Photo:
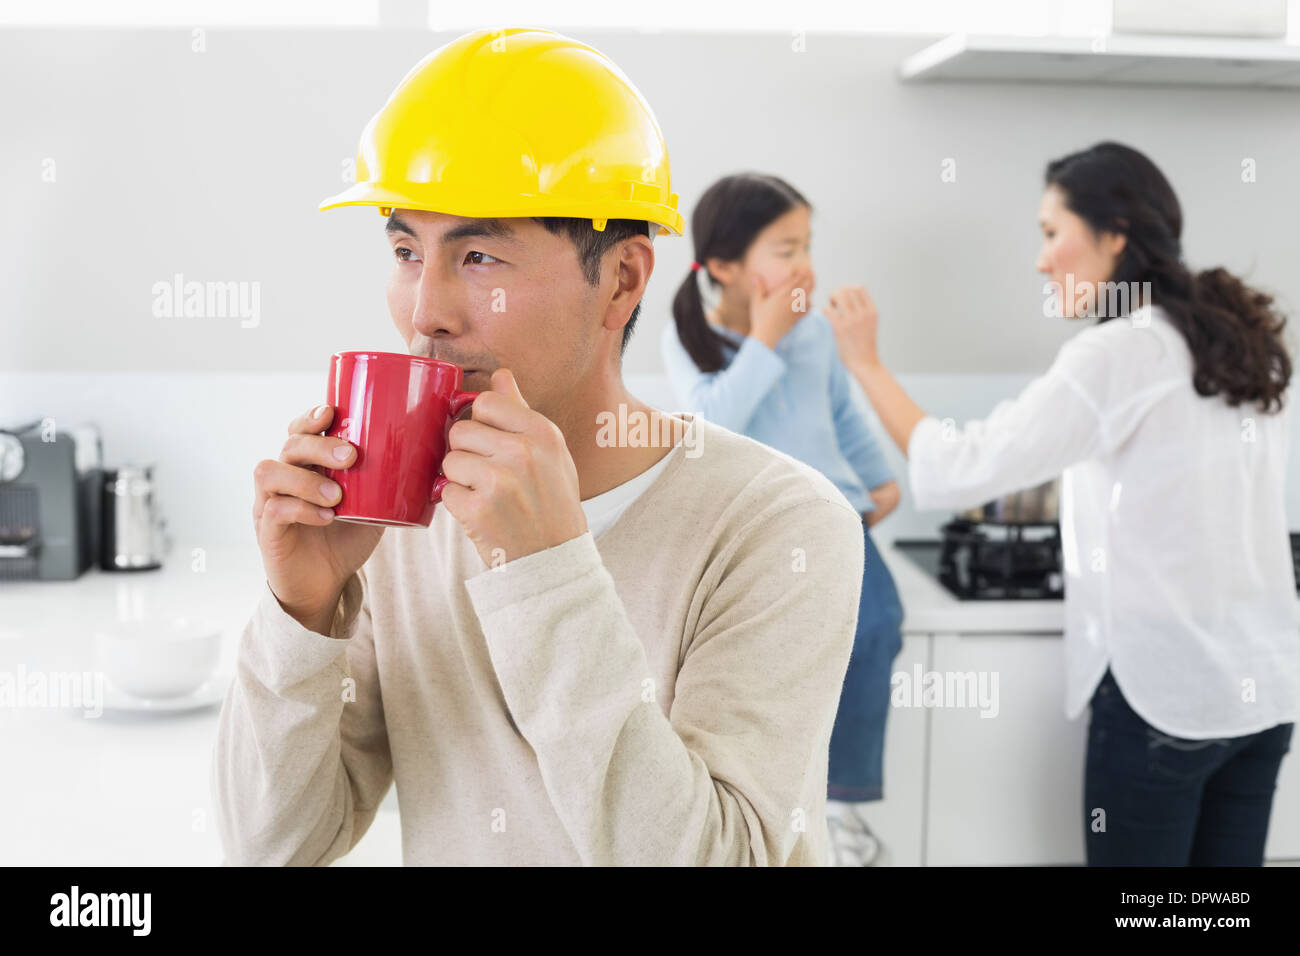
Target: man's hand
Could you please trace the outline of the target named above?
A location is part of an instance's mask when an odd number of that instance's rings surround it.
[[[327,437],[321,433],[333,422],[334,407],[323,405],[294,419],[288,426],[289,435],[278,460],[264,459],[254,469],[255,496],[253,518],[268,585],[285,611],[308,629],[328,636],[339,598],[348,578],[362,566],[377,546],[385,528],[335,520],[332,506],[339,502],[340,487],[317,469],[344,470],[356,464],[355,448],[344,439]]]
[[[878,314],[874,303],[863,286],[843,286],[833,293],[824,311],[832,327],[843,364],[851,370],[878,363],[877,346]]]
[[[529,408],[508,369],[498,369],[492,374],[490,390],[480,394],[473,404],[473,418],[455,422],[449,431],[450,449],[443,462],[443,472],[449,480],[442,492],[442,502],[467,533],[485,564],[493,567],[572,540],[589,530],[580,502],[578,474],[561,430],[543,415]]]

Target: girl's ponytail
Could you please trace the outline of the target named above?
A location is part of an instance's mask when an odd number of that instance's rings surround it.
[[[696,271],[692,269],[679,287],[673,300],[672,310],[679,340],[701,372],[710,373],[720,370],[728,364],[723,351],[723,345],[729,344],[725,338],[708,325]]]

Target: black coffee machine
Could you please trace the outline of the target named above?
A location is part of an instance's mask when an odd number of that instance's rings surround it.
[[[10,428],[0,428],[0,580],[75,580],[95,561],[98,553],[101,523],[102,449],[99,431],[94,425],[81,425],[65,431],[49,418]]]

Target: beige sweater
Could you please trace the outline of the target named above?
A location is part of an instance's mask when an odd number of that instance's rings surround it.
[[[679,443],[661,476],[594,542],[591,533],[489,570],[455,520],[441,507],[429,529],[387,529],[375,553],[346,586],[329,637],[309,631],[284,612],[268,586],[241,637],[237,674],[223,705],[211,767],[226,864],[323,865],[345,854],[363,837],[390,785],[396,783],[407,865],[826,865],[825,809],[829,739],[853,640],[864,560],[862,519],[831,483],[807,465],[701,419],[697,455]]]

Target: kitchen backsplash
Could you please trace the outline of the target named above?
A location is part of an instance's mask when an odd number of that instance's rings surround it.
[[[8,373],[0,377],[0,428],[48,416],[69,426],[90,420],[100,427],[107,467],[128,463],[156,463],[160,502],[180,554],[198,547],[248,543],[252,537],[253,467],[260,458],[278,457],[290,419],[325,398],[325,362],[320,373]],[[1031,378],[1026,375],[899,375],[901,383],[927,412],[959,421],[986,414],[999,400],[1014,396]],[[903,485],[903,500],[897,512],[879,526],[880,538],[932,535],[949,516],[947,512],[919,512],[911,507],[903,458],[876,425],[876,433]],[[667,410],[677,407],[666,377],[655,375],[631,375],[627,379],[630,389],[645,401]],[[1289,527],[1300,528],[1300,476],[1293,468],[1288,491]],[[1294,445],[1296,421],[1291,422]]]

